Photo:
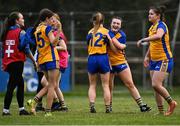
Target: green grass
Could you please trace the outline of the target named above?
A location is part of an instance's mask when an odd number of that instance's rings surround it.
[[[138,107],[132,98],[127,90],[121,90],[115,91],[113,101],[113,113],[107,114],[105,113],[105,109],[103,100],[101,92],[97,94],[96,106],[97,112],[96,114],[89,113],[89,106],[87,94],[87,87],[81,88],[76,91],[69,93],[65,93],[65,99],[67,104],[69,108],[69,112],[53,112],[53,117],[44,118],[44,112],[38,112],[36,116],[18,116],[18,109],[17,104],[15,96],[12,102],[10,111],[11,111],[12,116],[4,117],[0,114],[0,125],[44,125],[42,124],[51,125],[101,125],[156,125],[180,125],[180,106],[179,104],[173,115],[168,117],[160,116],[156,116],[153,114],[157,113],[157,109],[152,91],[141,91],[142,96],[144,101],[153,108],[151,112],[145,113],[141,113]],[[180,105],[180,89],[176,89],[175,91],[171,92],[173,98],[175,98]],[[2,111],[4,97],[2,93],[0,96],[0,107]],[[25,96],[25,101],[30,98],[33,98],[34,94],[29,94]],[[165,106],[167,109],[167,105],[165,102]]]

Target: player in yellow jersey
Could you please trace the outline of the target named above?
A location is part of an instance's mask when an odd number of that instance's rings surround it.
[[[167,76],[171,71],[173,67],[173,57],[170,48],[169,38],[169,34],[167,26],[164,21],[164,13],[165,7],[163,6],[159,7],[153,6],[155,7],[150,7],[149,14],[148,18],[152,25],[149,30],[149,37],[144,38],[138,41],[137,44],[138,48],[143,42],[147,42],[150,44],[144,60],[144,66],[147,67],[149,66],[152,83],[152,86],[155,92],[155,96],[157,104],[159,111],[159,113],[168,116],[172,114],[177,105],[176,101],[172,99],[169,93],[163,85],[163,82]],[[164,113],[163,106],[163,100],[165,99],[169,105],[167,112]]]
[[[38,52],[37,61],[39,65],[40,70],[42,70],[48,82],[48,85],[43,88],[42,91],[43,89],[45,94],[47,90],[47,103],[45,116],[52,116],[51,111],[51,107],[53,102],[54,94],[55,91],[58,87],[58,79],[60,74],[59,69],[59,58],[57,50],[55,47],[59,41],[60,26],[60,22],[57,20],[58,31],[58,35],[55,37],[53,33],[51,25],[53,25],[54,21],[53,15],[55,14],[50,10],[48,9],[42,9],[39,14],[39,17],[37,27],[35,27],[35,31],[34,33],[36,40],[37,50]],[[34,115],[35,113],[35,105],[38,101],[39,99],[40,98],[36,96],[33,100],[28,100],[28,105],[31,106],[31,111]]]
[[[65,104],[64,96],[60,88],[58,88],[55,91],[54,96],[55,94],[54,101],[51,108],[52,108],[52,111],[58,110],[61,111],[68,111],[68,109],[66,105]],[[59,54],[62,51],[67,51],[67,48],[64,40],[60,37],[60,39],[57,46],[55,47],[57,50]],[[58,14],[54,14],[53,16],[54,20],[53,27],[53,32],[56,37],[57,33],[56,35],[57,31],[57,25],[56,21],[58,20],[60,24],[60,29],[61,29],[60,31],[62,32],[62,25],[60,21],[60,16],[59,18]],[[43,76],[41,82],[41,83],[43,86],[43,87],[48,85],[48,84],[47,80],[45,76]],[[60,70],[62,73],[65,72],[61,70],[62,68],[63,70],[62,64],[62,60],[63,61],[65,60],[63,59],[64,57],[60,57],[60,54],[59,57],[61,61],[59,63],[60,67]],[[41,91],[36,95],[36,97],[41,98],[44,93],[45,90]],[[57,83],[59,84],[61,79],[61,72],[58,78],[58,82]],[[68,54],[66,54],[67,56],[68,59]],[[65,71],[65,67],[64,69]],[[57,86],[59,87],[59,85]]]
[[[88,70],[89,82],[90,82],[88,94],[89,98],[90,106],[90,112],[92,113],[96,113],[95,107],[96,91],[96,83],[97,73],[100,73],[100,77],[101,77],[104,94],[104,100],[106,108],[106,112],[109,113],[110,111],[110,100],[109,81],[109,75],[110,67],[106,50],[107,44],[107,39],[108,29],[104,28],[103,25],[104,18],[102,14],[98,12],[99,13],[94,14],[92,18],[94,27],[89,31],[87,36],[88,48],[88,55],[89,53],[88,60]]]
[[[98,12],[93,15],[92,20],[93,24],[93,28],[89,31],[87,36],[88,50],[88,55],[89,53],[88,60],[88,70],[89,82],[90,82],[88,94],[89,98],[90,106],[90,112],[92,113],[96,113],[95,107],[96,91],[96,85],[97,75],[99,72],[101,80],[104,94],[104,100],[106,108],[106,113],[110,113],[110,95],[109,84],[110,70],[109,59],[107,53],[107,46],[109,41],[113,41],[113,43],[117,44],[119,48],[125,47],[124,46],[124,45],[119,44],[113,35],[109,35],[109,30],[103,27],[104,17],[100,12]],[[113,44],[111,42],[110,44],[111,48]]]
[[[150,110],[152,109],[146,105],[148,104],[144,104],[139,93],[137,88],[135,86],[132,78],[131,71],[128,64],[126,59],[125,56],[125,47],[122,49],[120,49],[116,52],[115,52],[110,48],[108,48],[108,53],[110,61],[111,67],[112,67],[110,77],[110,86],[111,98],[110,107],[112,112],[112,99],[113,95],[114,81],[115,73],[117,73],[117,75],[123,82],[126,87],[127,87],[131,94],[134,99],[137,103],[140,108],[141,112],[151,111]],[[126,43],[126,37],[125,33],[121,30],[121,25],[122,19],[119,17],[113,17],[111,23],[111,27],[110,32],[115,35],[116,38],[119,42],[120,43],[125,45]]]

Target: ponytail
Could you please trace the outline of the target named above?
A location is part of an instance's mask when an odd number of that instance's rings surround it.
[[[104,17],[102,13],[98,12],[96,13],[92,16],[92,20],[94,25],[94,29],[93,34],[96,34],[97,30],[99,29],[100,25],[104,23]]]
[[[6,37],[8,31],[10,27],[16,25],[16,20],[20,18],[19,17],[20,12],[12,12],[12,14],[11,12],[7,18],[5,18],[3,26],[3,32],[1,36],[1,41],[4,41]]]
[[[34,33],[36,30],[36,29],[40,23],[46,20],[46,18],[49,18],[53,16],[54,14],[52,11],[46,8],[42,9],[39,13],[39,16],[37,21],[36,21],[32,31],[33,31],[33,35]]]
[[[54,17],[58,20],[60,24],[60,29],[59,27],[60,31],[64,31],[62,29],[62,24],[60,20],[60,16],[56,13],[54,13]]]
[[[160,20],[161,20],[165,22],[166,18],[165,20],[165,13],[166,7],[164,6],[160,6],[159,8],[161,12]]]

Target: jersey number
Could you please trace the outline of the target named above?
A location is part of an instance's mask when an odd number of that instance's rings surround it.
[[[92,42],[93,41],[93,38],[90,40],[91,46],[95,46],[95,47],[102,47],[102,44],[99,43],[102,40],[103,36],[101,33],[97,33],[97,34],[95,34],[95,37],[97,37],[97,40],[94,43]],[[94,44],[94,45],[93,45]]]
[[[39,49],[40,48],[44,47],[45,43],[45,42],[41,35],[43,34],[40,32],[38,34],[37,32],[38,45]]]

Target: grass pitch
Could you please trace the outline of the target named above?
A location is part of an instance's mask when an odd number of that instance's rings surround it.
[[[103,100],[102,93],[97,93],[96,107],[97,113],[89,113],[89,106],[87,94],[87,87],[85,87],[69,93],[65,93],[65,100],[69,110],[68,112],[53,112],[53,116],[48,118],[44,117],[44,112],[38,112],[36,116],[18,116],[18,108],[15,96],[15,94],[12,102],[10,110],[12,116],[5,117],[0,114],[0,125],[180,125],[180,89],[176,89],[175,91],[170,91],[174,99],[176,99],[179,104],[176,109],[173,115],[168,117],[153,115],[158,112],[156,106],[154,97],[152,91],[140,91],[144,101],[150,106],[152,107],[152,111],[145,113],[141,113],[138,107],[135,102],[130,95],[127,89],[123,90],[119,90],[114,92],[113,103],[113,112],[109,114],[105,114],[105,108]],[[0,93],[0,107],[2,111],[3,105],[4,95]],[[34,94],[27,94],[25,97],[25,103],[29,99],[34,97]],[[167,108],[167,104],[165,102],[165,108]],[[44,100],[45,102],[45,97]]]

